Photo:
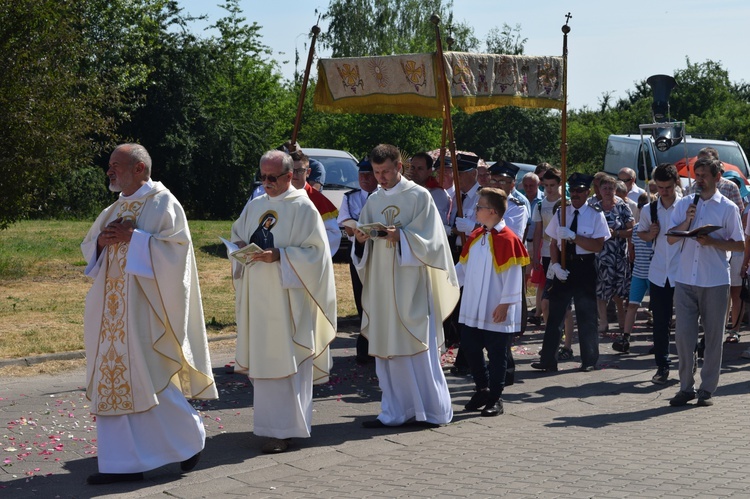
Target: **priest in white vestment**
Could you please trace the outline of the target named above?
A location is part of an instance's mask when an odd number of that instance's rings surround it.
[[[443,223],[429,192],[401,175],[402,167],[400,152],[395,146],[380,144],[370,154],[373,171],[382,188],[369,197],[360,215],[359,224],[380,223],[385,227],[379,231],[355,231],[356,242],[352,251],[352,258],[363,283],[362,304],[363,308],[362,333],[369,339],[369,354],[376,357],[376,371],[382,392],[381,411],[377,419],[363,422],[363,427],[374,428],[401,425],[410,421],[429,427],[451,422],[453,413],[450,395],[440,362],[440,347],[443,343],[442,323],[455,308],[459,295],[459,288]]]
[[[95,279],[86,299],[84,330],[87,363],[86,396],[91,402],[91,413],[97,416],[98,472],[88,477],[88,484],[102,484],[143,479],[143,472],[171,463],[180,462],[183,471],[188,471],[196,465],[205,442],[205,432],[200,416],[186,399],[217,399],[218,395],[212,374],[195,258],[186,216],[179,202],[161,183],[150,180],[151,160],[145,148],[137,144],[122,144],[112,152],[107,173],[110,190],[121,193],[119,199],[101,213],[80,246],[88,263],[85,274]]]
[[[306,438],[310,436],[312,411],[312,384],[327,382],[331,366],[329,345],[335,337],[336,323],[336,299],[333,266],[324,223],[317,209],[304,190],[291,186],[293,163],[291,156],[281,151],[270,151],[261,158],[260,168],[265,194],[250,200],[232,227],[232,240],[239,246],[245,246],[263,221],[271,218],[276,221],[270,226],[273,245],[249,256],[246,264],[233,262],[233,274],[236,292],[237,343],[236,371],[247,373],[254,386],[254,434],[270,438],[261,449],[268,454],[286,451],[290,438]]]

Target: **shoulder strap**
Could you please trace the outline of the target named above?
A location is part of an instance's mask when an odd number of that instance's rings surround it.
[[[658,221],[658,199],[650,203],[650,208],[651,222],[653,223],[657,223]]]

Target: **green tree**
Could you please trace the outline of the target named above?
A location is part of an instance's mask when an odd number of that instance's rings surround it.
[[[441,19],[441,32],[444,48],[449,32],[454,41],[451,49],[461,51],[469,51],[478,49],[479,41],[473,36],[473,29],[466,23],[454,22],[452,11],[453,2],[450,0],[443,5],[443,0],[331,0],[327,10],[321,18],[329,21],[328,31],[320,36],[322,46],[331,49],[333,57],[352,57],[431,52],[435,51],[435,29],[429,18],[436,13]]]
[[[76,171],[90,164],[90,158],[98,151],[101,141],[111,136],[114,124],[111,118],[99,112],[102,103],[114,98],[112,89],[98,79],[87,67],[87,61],[97,56],[99,50],[88,43],[80,28],[81,4],[73,1],[35,0],[0,0],[0,109],[0,198],[0,229],[21,218],[47,213],[66,195],[61,179],[73,179]],[[67,204],[66,208],[72,212],[78,211],[80,207]]]
[[[223,5],[226,15],[214,23],[219,35],[201,39],[186,31],[176,33],[162,30],[158,47],[144,63],[154,68],[149,85],[144,88],[144,104],[133,113],[133,119],[122,126],[122,135],[141,142],[148,148],[154,161],[154,177],[162,181],[181,200],[190,218],[230,218],[236,216],[249,197],[258,160],[264,151],[281,143],[294,106],[289,89],[282,86],[281,77],[274,63],[266,60],[269,50],[260,40],[259,27],[256,23],[246,24],[237,0],[230,0]]]

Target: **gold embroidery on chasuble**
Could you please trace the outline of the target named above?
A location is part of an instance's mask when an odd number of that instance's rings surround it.
[[[381,213],[385,218],[386,221],[385,226],[391,226],[400,227],[402,224],[396,221],[396,217],[400,214],[400,208],[393,205],[388,205]],[[389,248],[395,247],[397,244],[390,241],[386,241],[386,247]]]
[[[106,265],[105,297],[99,339],[98,359],[97,414],[124,414],[134,412],[134,403],[130,380],[130,359],[128,353],[127,290],[124,270],[127,262],[128,244],[120,243],[107,246]],[[143,201],[124,202],[119,206],[117,216],[135,223],[143,207]]]

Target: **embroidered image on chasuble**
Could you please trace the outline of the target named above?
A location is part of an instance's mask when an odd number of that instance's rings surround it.
[[[440,324],[453,311],[458,299],[458,286],[443,223],[428,191],[411,181],[403,180],[395,189],[403,190],[389,196],[381,189],[370,196],[360,215],[360,224],[379,223],[400,228],[402,243],[393,244],[381,238],[367,240],[363,259],[367,262],[358,268],[363,285],[362,303],[363,307],[362,332],[369,340],[369,354],[381,358],[413,355],[429,350],[429,314],[433,314],[434,322]],[[421,265],[400,265],[400,255],[408,250]],[[444,343],[442,328],[437,327],[437,345]],[[409,248],[402,248],[403,240]]]
[[[96,362],[98,373],[95,389],[97,394],[96,413],[103,414],[125,414],[133,412],[134,405],[131,384],[131,358],[128,354],[127,315],[127,288],[125,278],[128,245],[120,243],[106,247],[106,263],[105,294],[99,341],[99,349]],[[137,226],[137,218],[143,205],[142,201],[123,202],[118,209],[116,217],[131,221]]]
[[[92,402],[91,413],[103,416],[115,416],[145,412],[158,404],[157,395],[172,383],[188,398],[212,399],[218,397],[211,370],[196,266],[187,221],[180,205],[161,183],[156,182],[151,190],[136,199],[121,199],[102,212],[82,243],[82,249],[93,270],[94,283],[87,296],[84,325],[84,337],[87,359],[87,396]],[[133,242],[106,246],[96,258],[96,241],[102,229],[116,218],[132,221],[148,242],[146,251],[134,259],[150,257],[150,277],[143,277],[128,270],[128,256]]]

